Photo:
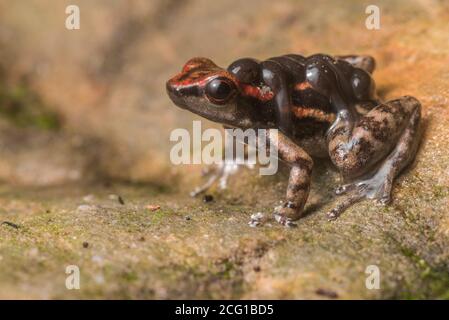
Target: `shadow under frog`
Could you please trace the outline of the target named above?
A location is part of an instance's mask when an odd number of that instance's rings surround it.
[[[313,162],[328,156],[346,182],[335,190],[337,194],[349,194],[346,198],[327,214],[330,219],[335,219],[352,204],[365,198],[374,199],[383,204],[390,203],[393,180],[414,159],[419,143],[421,106],[418,100],[408,95],[382,103],[377,97],[374,80],[370,77],[375,67],[375,60],[369,56],[332,56],[320,54],[305,57],[294,53],[262,61],[246,58],[237,60],[226,69],[220,68],[208,58],[193,58],[186,63],[181,72],[168,81],[166,86],[169,97],[178,106],[227,127],[240,128],[266,129],[266,142],[274,144],[280,158],[291,166],[286,196],[283,204],[274,208],[274,217],[280,223],[287,226],[304,215],[304,207],[309,194]]]

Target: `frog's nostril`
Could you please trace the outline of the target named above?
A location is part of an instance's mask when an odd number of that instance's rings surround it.
[[[174,82],[168,81],[166,84],[166,89],[170,96],[179,96],[181,95],[181,91],[180,87],[175,84],[172,83]]]
[[[166,88],[168,95],[173,102],[178,106],[182,108],[185,108],[185,103],[183,98],[182,97],[181,92],[179,86],[177,86],[170,81],[169,80],[166,84]]]

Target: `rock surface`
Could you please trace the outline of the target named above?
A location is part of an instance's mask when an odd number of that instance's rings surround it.
[[[60,114],[62,125],[58,130],[23,129],[2,123],[0,176],[4,182],[0,187],[0,298],[312,298],[449,298],[449,40],[449,5],[444,1],[378,1],[381,11],[381,30],[366,30],[365,6],[357,1],[346,1],[344,6],[332,1],[315,1],[313,6],[306,1],[142,1],[115,2],[78,0],[81,11],[81,30],[69,31],[64,28],[65,7],[69,2],[37,1],[0,1],[0,9],[1,82],[6,88],[24,84],[39,95],[51,111]],[[381,96],[388,99],[407,94],[415,96],[422,102],[425,129],[422,144],[415,163],[398,179],[390,206],[382,207],[367,201],[355,205],[336,221],[328,222],[324,214],[340,201],[332,192],[338,181],[338,175],[327,162],[316,164],[306,217],[293,229],[282,228],[274,223],[255,228],[247,226],[250,215],[259,212],[268,215],[284,193],[287,177],[286,169],[272,177],[261,177],[248,170],[233,178],[225,192],[213,189],[214,200],[207,203],[188,197],[188,193],[199,181],[199,167],[173,167],[168,160],[170,130],[179,127],[191,128],[193,116],[172,106],[165,93],[164,83],[192,56],[207,56],[224,66],[240,56],[252,56],[261,59],[288,52],[344,54],[361,53],[373,55],[379,64],[374,76]],[[78,266],[81,273],[81,290],[66,290],[66,268],[69,264]],[[371,265],[379,267],[381,277],[380,290],[367,290],[365,269]]]

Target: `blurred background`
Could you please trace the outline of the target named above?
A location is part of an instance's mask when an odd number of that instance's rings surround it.
[[[448,201],[449,125],[449,2],[444,0],[383,1],[219,0],[69,0],[0,0],[0,175],[2,195],[1,221],[11,221],[24,228],[22,233],[3,226],[0,232],[0,266],[6,270],[0,278],[0,286],[10,290],[1,297],[114,297],[177,298],[182,297],[261,298],[410,297],[448,297],[447,237],[449,233]],[[305,220],[300,233],[293,234],[277,229],[247,231],[245,222],[254,208],[268,212],[285,190],[286,177],[261,179],[243,175],[252,182],[232,185],[231,190],[210,207],[204,207],[200,200],[188,199],[187,193],[198,180],[200,168],[193,166],[172,167],[169,160],[169,133],[175,128],[191,128],[195,116],[174,106],[165,94],[165,83],[193,56],[206,56],[224,68],[240,57],[266,58],[287,53],[313,54],[319,52],[333,54],[370,54],[376,58],[378,67],[374,75],[381,97],[388,99],[407,94],[415,96],[423,103],[426,131],[416,165],[398,190],[394,207],[378,210],[368,204],[357,207],[335,225],[325,224],[322,214],[334,204],[331,191],[338,178],[334,171],[319,165],[311,196],[313,214]],[[65,275],[54,276],[70,258],[85,266],[88,290],[77,295],[60,287],[55,279],[63,279]],[[386,292],[364,290],[364,268],[371,258],[388,269]],[[367,30],[365,8],[371,3],[381,8],[380,30]],[[66,7],[72,3],[80,7],[80,30],[65,29]],[[89,205],[93,197],[103,199],[112,192],[125,194],[125,208],[100,200]],[[156,220],[144,210],[149,203],[162,205],[162,211]],[[104,191],[103,186],[113,183],[127,187]],[[82,186],[80,191],[64,193],[67,185]],[[94,251],[86,253],[80,247],[85,240]],[[365,212],[376,218],[382,212],[380,221],[368,221]],[[107,279],[116,279],[112,287],[105,286]],[[193,220],[189,227],[183,225],[187,216]],[[358,270],[356,275],[346,275],[347,269]],[[203,127],[216,125],[203,120]],[[57,223],[50,228],[46,220]],[[337,264],[333,272],[326,268]]]
[[[436,59],[447,59],[447,18],[447,3],[443,1],[377,1],[381,8],[381,29],[369,31],[365,26],[367,1],[321,1],[310,4],[304,1],[204,1],[200,0],[102,1],[75,1],[81,12],[81,30],[66,30],[65,25],[65,8],[74,1],[1,1],[1,18],[0,41],[1,49],[0,100],[2,156],[0,162],[0,178],[19,184],[52,185],[99,176],[136,181],[163,181],[171,172],[168,160],[169,132],[176,127],[190,128],[192,115],[178,109],[166,98],[164,82],[177,72],[190,57],[206,55],[224,68],[237,58],[249,56],[261,59],[290,52],[308,54],[319,52],[334,54],[363,53],[376,56],[380,70],[378,86],[395,95],[410,91],[417,83],[409,78],[400,85],[398,80],[382,77],[382,71],[394,69],[396,79],[402,70],[415,66],[416,75],[435,79],[433,69],[422,73],[422,68],[432,68]],[[422,79],[420,87],[430,82]]]

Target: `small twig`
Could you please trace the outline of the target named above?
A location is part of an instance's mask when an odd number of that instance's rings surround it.
[[[20,227],[19,225],[12,222],[6,221],[4,221],[0,224],[2,225],[6,225],[16,229],[19,229]]]

